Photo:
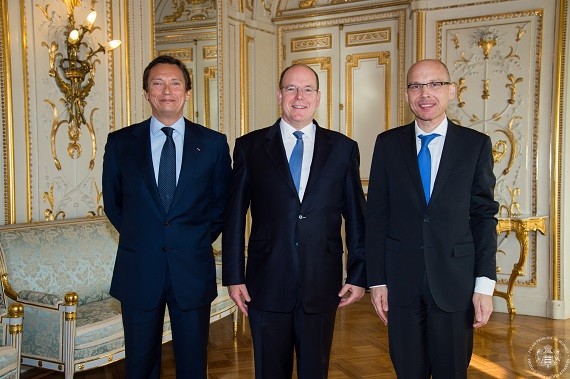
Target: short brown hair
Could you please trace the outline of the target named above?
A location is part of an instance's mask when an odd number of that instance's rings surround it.
[[[145,69],[143,75],[143,90],[148,93],[148,82],[150,71],[153,67],[159,64],[172,64],[178,66],[182,72],[184,79],[186,92],[192,89],[190,74],[185,64],[181,61],[171,56],[165,55],[160,55],[150,62]]]

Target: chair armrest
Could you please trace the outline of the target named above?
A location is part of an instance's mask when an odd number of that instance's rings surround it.
[[[18,293],[17,301],[27,304],[41,306],[47,306],[47,307],[56,309],[65,301],[59,296],[54,294],[50,294],[36,291],[27,290],[23,290]]]

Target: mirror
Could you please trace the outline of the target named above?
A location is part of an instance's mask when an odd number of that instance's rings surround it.
[[[217,5],[216,0],[154,0],[155,44],[156,56],[166,54],[176,57],[187,65],[192,79],[192,85],[191,98],[188,102],[185,117],[192,121],[210,128],[218,130],[219,124],[218,70],[217,53]]]

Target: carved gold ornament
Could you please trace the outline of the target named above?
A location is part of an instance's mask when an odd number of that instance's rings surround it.
[[[44,212],[44,217],[45,221],[51,221],[59,219],[65,219],[66,213],[61,210],[54,214],[54,207],[55,203],[54,198],[54,187],[53,183],[50,187],[49,191],[44,192],[42,196],[43,200],[49,203],[50,208],[46,209]]]
[[[315,6],[317,2],[316,0],[301,0],[299,3],[299,8],[304,9],[310,8]]]
[[[91,11],[82,25],[77,26],[74,17],[74,8],[80,5],[80,0],[61,0],[66,4],[67,16],[67,23],[64,35],[65,53],[59,52],[59,45],[55,40],[50,43],[42,42],[42,46],[47,47],[49,55],[49,76],[53,77],[59,89],[65,96],[60,101],[66,105],[67,119],[60,120],[57,108],[54,102],[49,99],[44,100],[52,107],[53,118],[50,138],[52,155],[57,170],[61,170],[61,164],[58,158],[56,148],[56,136],[61,124],[67,124],[69,142],[67,150],[69,156],[74,160],[82,155],[82,147],[79,142],[81,135],[81,127],[85,126],[90,134],[92,145],[89,166],[90,171],[95,167],[96,143],[93,118],[96,108],[91,111],[90,120],[86,120],[84,113],[87,104],[86,99],[94,85],[95,64],[100,62],[96,57],[99,53],[114,49],[122,43],[118,40],[110,41],[104,46],[99,44],[95,50],[83,40],[86,35],[90,35],[95,29],[96,11]],[[44,9],[38,6],[48,21],[52,22],[54,17],[48,17],[47,9],[49,5]]]
[[[216,0],[172,0],[172,5],[173,13],[164,18],[164,23],[171,23],[179,21],[201,21],[216,18]]]
[[[96,196],[96,210],[94,211],[88,211],[86,215],[87,218],[98,216],[103,216],[104,214],[104,208],[102,204],[103,194],[101,190],[100,192],[96,182],[93,182],[93,184]]]
[[[515,76],[512,74],[508,74],[507,77],[510,82],[510,83],[506,84],[506,87],[509,88],[510,92],[510,97],[507,101],[510,105],[515,104],[516,89],[516,85],[523,82],[523,78],[519,78],[521,77],[515,79]]]
[[[478,47],[479,47],[483,50],[484,58],[485,60],[489,59],[490,53],[492,48],[496,46],[499,42],[501,38],[499,32],[495,29],[491,27],[486,28],[479,28],[475,33],[474,37]]]

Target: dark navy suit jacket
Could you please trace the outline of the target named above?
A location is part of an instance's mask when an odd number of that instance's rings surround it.
[[[312,162],[303,202],[300,201],[290,173],[278,120],[273,126],[252,132],[236,140],[231,195],[224,222],[222,257],[223,283],[229,285],[245,283],[252,300],[250,306],[262,311],[291,312],[300,294],[305,312],[322,313],[334,311],[340,302],[338,294],[343,284],[343,241],[341,227],[344,218],[346,244],[349,252],[347,262],[347,283],[363,287],[366,283],[364,261],[364,200],[359,173],[359,150],[356,142],[337,132],[321,128],[317,124]],[[252,225],[248,244],[247,269],[244,255],[246,215],[250,206]]]
[[[225,205],[227,201],[231,171],[231,163],[227,141],[224,135],[186,120],[182,164],[175,195],[168,214],[163,211],[154,174],[150,143],[150,118],[142,122],[109,134],[105,150],[103,169],[103,195],[106,214],[120,236],[110,294],[126,305],[145,310],[152,310],[157,304],[162,292],[167,266],[178,305],[183,309],[193,309],[209,304],[217,296],[214,259],[211,245],[221,232]]]

